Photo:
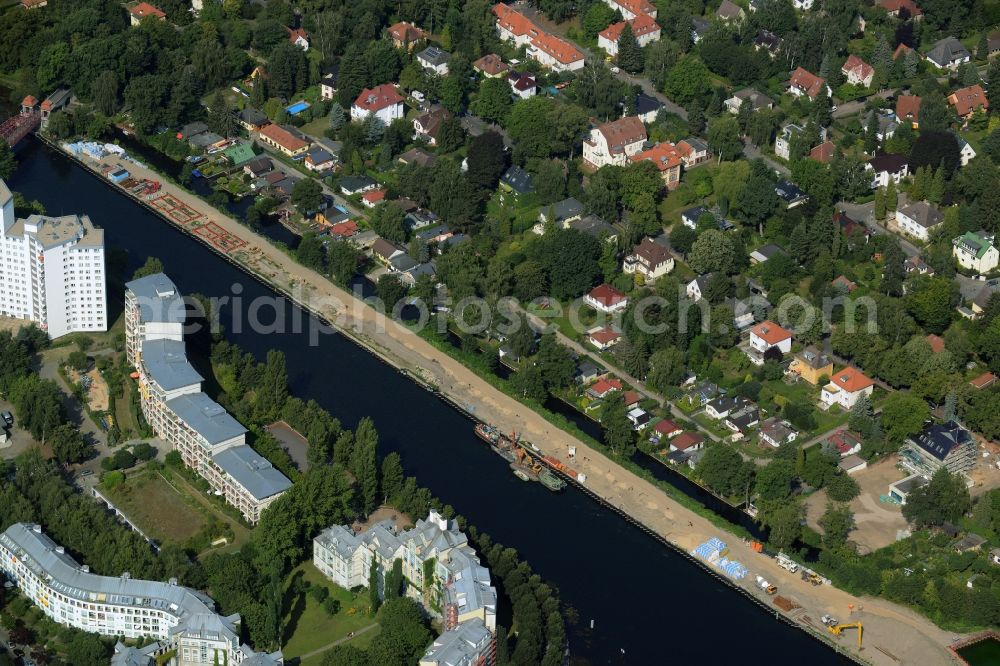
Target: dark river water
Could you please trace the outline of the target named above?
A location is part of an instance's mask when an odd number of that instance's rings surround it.
[[[300,332],[269,334],[233,330],[231,311],[221,317],[231,340],[261,358],[272,348],[285,353],[292,392],[305,399],[313,398],[351,428],[364,416],[372,416],[381,435],[380,452],[399,451],[407,472],[496,540],[516,549],[542,577],[558,588],[564,602],[577,610],[580,623],[570,627],[570,647],[579,664],[808,664],[812,666],[850,663],[816,640],[785,624],[617,515],[572,488],[557,494],[515,478],[504,463],[474,436],[470,420],[343,336],[321,335],[317,346],[310,346],[307,323]],[[106,247],[128,252],[127,276],[149,256],[159,257],[182,292],[232,297],[234,284],[242,288],[241,300],[232,306],[244,319],[251,300],[276,294],[69,160],[32,138],[18,147],[19,168],[9,185],[29,198],[42,201],[50,214],[84,213],[106,231]],[[308,318],[290,302],[280,306],[287,321]],[[109,303],[113,317],[120,313],[121,303]]]

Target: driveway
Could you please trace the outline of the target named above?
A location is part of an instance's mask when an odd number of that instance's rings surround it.
[[[864,109],[866,102],[864,101],[854,100],[856,101],[845,102],[838,105],[836,110],[832,114],[833,119],[839,119],[851,116],[859,113]],[[885,99],[896,93],[895,89],[886,89],[872,95],[869,97],[875,97]]]
[[[788,168],[771,158],[763,154],[759,147],[755,146],[748,140],[744,140],[744,144],[743,155],[749,160],[753,160],[760,159],[772,169],[785,177],[788,177],[792,174]]]

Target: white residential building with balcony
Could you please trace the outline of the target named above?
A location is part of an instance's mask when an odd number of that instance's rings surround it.
[[[591,130],[589,139],[583,141],[583,160],[596,169],[608,165],[625,166],[628,162],[628,158],[642,151],[647,135],[645,127],[639,118],[632,116],[605,123]]]
[[[249,524],[257,524],[263,511],[292,485],[287,478],[246,444],[247,429],[200,389],[202,378],[187,361],[183,340],[184,313],[183,300],[168,277],[162,274],[154,274],[126,284],[126,349],[129,360],[137,370],[143,415],[157,434],[178,451],[185,465],[207,480],[215,493],[240,511]]]
[[[133,658],[127,664],[173,664],[177,666],[191,666],[211,664],[253,664],[257,666],[278,666],[284,662],[281,653],[259,654],[240,642],[240,615],[223,616],[216,613],[213,600],[201,592],[177,585],[175,578],[166,583],[134,579],[126,572],[117,577],[95,575],[84,565],[80,565],[36,525],[16,522],[0,535],[0,571],[51,620],[60,625],[92,633],[135,640],[153,638],[155,642],[143,648],[127,648],[120,643],[115,651]]]
[[[0,179],[0,315],[34,322],[53,339],[75,332],[96,332],[108,330],[104,237],[103,230],[95,227],[87,216],[68,215],[57,217],[34,215],[17,220],[14,210],[13,195],[4,182]]]

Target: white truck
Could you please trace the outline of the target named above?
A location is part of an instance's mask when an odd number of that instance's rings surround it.
[[[798,569],[798,565],[788,557],[782,553],[779,552],[776,558],[778,565],[791,573],[795,573]]]

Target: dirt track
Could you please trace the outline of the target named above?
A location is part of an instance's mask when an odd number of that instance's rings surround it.
[[[571,466],[586,475],[586,487],[687,552],[711,536],[719,536],[730,545],[731,557],[747,565],[751,573],[743,583],[749,590],[757,572],[779,587],[779,594],[793,599],[804,608],[791,614],[801,623],[821,628],[818,618],[829,612],[843,621],[861,620],[865,628],[865,648],[859,656],[876,665],[894,666],[898,664],[932,666],[954,663],[945,648],[955,637],[914,612],[881,599],[858,598],[830,586],[813,587],[778,567],[773,559],[757,554],[733,535],[723,533],[711,523],[666,497],[659,489],[616,464],[493,387],[458,362],[439,351],[406,328],[386,318],[318,274],[298,264],[264,238],[175,185],[163,181],[163,190],[200,212],[223,229],[247,241],[243,250],[251,259],[246,266],[355,337],[397,366],[404,368],[430,382],[460,405],[474,405],[477,418],[516,432],[547,454],[566,460],[569,447],[577,447],[578,454]],[[126,166],[136,178],[162,179],[158,174],[130,163]],[[842,650],[855,652],[854,634],[839,639]],[[894,655],[898,660],[889,658],[877,646]],[[800,619],[807,615],[811,622]]]

